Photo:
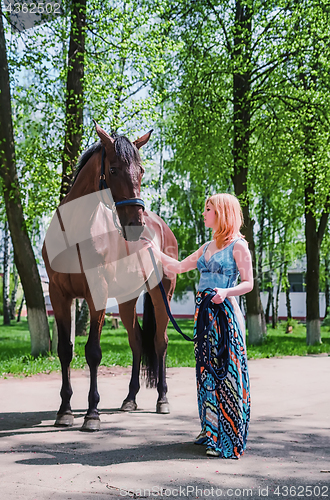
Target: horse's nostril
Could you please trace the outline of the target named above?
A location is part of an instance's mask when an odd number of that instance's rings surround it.
[[[141,223],[142,222],[135,223],[137,222],[130,222],[129,221],[128,226],[132,227],[130,226],[142,227],[140,226],[146,225]]]

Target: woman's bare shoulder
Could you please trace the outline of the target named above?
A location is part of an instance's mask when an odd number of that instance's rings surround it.
[[[240,248],[248,248],[248,243],[244,238],[240,237],[235,243],[234,245],[234,249],[235,247]]]
[[[247,253],[245,252],[249,251],[248,246],[248,244],[246,240],[242,238],[240,238],[235,242],[233,250],[234,253],[241,252]]]

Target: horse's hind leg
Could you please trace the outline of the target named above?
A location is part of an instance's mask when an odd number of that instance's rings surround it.
[[[59,297],[56,291],[50,289],[50,295],[53,306],[54,314],[57,325],[58,333],[58,355],[61,363],[62,379],[62,385],[60,393],[61,399],[61,403],[54,426],[67,427],[73,425],[74,418],[72,412],[70,402],[73,391],[72,390],[70,378],[70,365],[73,353],[73,345],[71,341],[71,299],[67,298]]]
[[[134,299],[119,305],[119,311],[121,319],[128,333],[128,338],[132,353],[132,369],[128,395],[123,402],[121,408],[122,411],[133,411],[137,409],[136,396],[140,388],[140,382],[139,382],[142,347],[141,329],[137,319],[136,306],[137,299]]]
[[[86,299],[88,303],[90,311],[90,317],[91,315],[89,337],[85,347],[85,357],[90,370],[90,388],[88,398],[88,410],[85,417],[83,425],[81,429],[83,431],[98,431],[100,428],[100,420],[97,408],[100,398],[97,385],[97,371],[102,358],[100,343],[100,337],[104,321],[105,311],[106,310],[96,311],[92,299]]]

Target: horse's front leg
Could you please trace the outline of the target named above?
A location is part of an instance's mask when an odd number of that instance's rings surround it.
[[[97,384],[97,377],[98,367],[102,358],[100,343],[100,337],[104,321],[105,310],[99,311],[95,311],[94,305],[92,301],[87,300],[90,310],[91,319],[89,337],[85,347],[85,357],[90,370],[90,388],[88,398],[88,410],[85,417],[83,425],[81,429],[83,431],[98,431],[100,428],[100,422],[99,413],[97,407],[100,400]]]
[[[73,354],[73,345],[71,341],[71,299],[63,299],[63,296],[59,297],[56,290],[50,288],[50,295],[53,306],[54,314],[57,326],[58,334],[58,355],[60,360],[62,376],[62,385],[60,393],[61,399],[61,403],[54,426],[65,427],[72,426],[74,421],[70,401],[73,393],[70,378],[70,365]]]
[[[166,414],[170,413],[170,408],[167,396],[168,387],[166,380],[166,359],[168,340],[167,331],[166,331],[169,319],[165,307],[159,288],[157,287],[152,292],[152,297],[155,313],[156,324],[155,347],[158,363],[158,382],[157,384],[158,398],[156,406],[156,412],[159,413]],[[169,301],[172,294],[168,292],[171,288],[171,282],[167,279],[163,281],[165,291],[166,291]]]
[[[132,369],[128,395],[124,400],[121,407],[121,411],[133,411],[137,409],[136,396],[140,388],[140,384],[139,380],[142,349],[142,344],[141,329],[137,319],[136,308],[136,303],[137,298],[119,305],[119,311],[121,319],[128,333],[129,344],[132,351]]]

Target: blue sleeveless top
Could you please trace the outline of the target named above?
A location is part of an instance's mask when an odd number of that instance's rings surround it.
[[[198,291],[202,291],[208,288],[230,288],[236,285],[239,272],[233,256],[233,250],[235,243],[241,238],[237,238],[225,248],[217,251],[213,254],[207,262],[205,259],[205,253],[208,247],[211,242],[209,242],[205,245],[202,256],[197,260],[197,268],[201,273],[198,287]]]

